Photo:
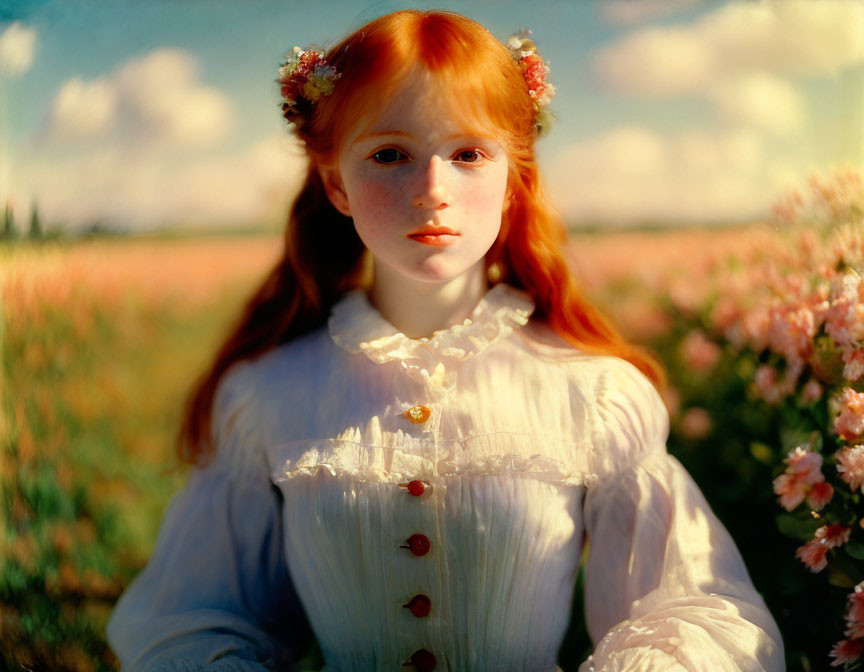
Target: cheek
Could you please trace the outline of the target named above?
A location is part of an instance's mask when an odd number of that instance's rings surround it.
[[[357,216],[364,214],[368,216],[378,217],[393,209],[397,196],[397,190],[376,180],[364,179],[360,177],[353,185],[351,197],[352,208]]]
[[[476,218],[485,221],[499,220],[501,215],[506,191],[506,183],[497,181],[483,181],[477,180],[463,184],[458,195],[460,201],[466,209],[474,213]]]

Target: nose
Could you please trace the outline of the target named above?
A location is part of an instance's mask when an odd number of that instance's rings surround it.
[[[440,209],[448,206],[450,202],[450,196],[447,190],[443,176],[444,168],[442,159],[435,154],[430,160],[423,173],[421,183],[413,199],[413,205],[418,208],[431,209]]]

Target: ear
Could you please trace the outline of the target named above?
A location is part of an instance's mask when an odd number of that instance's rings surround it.
[[[342,214],[349,217],[351,216],[350,207],[346,191],[337,167],[333,166],[325,166],[319,164],[317,168],[323,184],[327,196],[334,208]]]

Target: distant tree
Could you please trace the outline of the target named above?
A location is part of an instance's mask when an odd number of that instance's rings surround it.
[[[32,209],[29,232],[29,239],[38,240],[43,238],[44,234],[38,212],[36,201],[33,202]]]
[[[14,220],[14,214],[12,210],[11,203],[7,201],[4,213],[2,231],[0,231],[0,237],[4,240],[11,240],[15,238],[16,234]]]

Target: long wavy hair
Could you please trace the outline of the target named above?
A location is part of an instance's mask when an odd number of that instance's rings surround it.
[[[529,293],[535,303],[534,319],[543,320],[566,341],[588,353],[620,356],[634,364],[661,390],[666,384],[665,370],[647,350],[626,342],[608,318],[582,296],[566,260],[567,231],[563,221],[546,203],[535,155],[534,107],[519,66],[504,45],[477,22],[453,12],[403,10],[373,20],[327,51],[326,58],[342,74],[331,95],[322,97],[293,128],[310,158],[304,184],[291,207],[284,233],[284,254],[251,297],[209,366],[190,390],[177,440],[177,453],[182,461],[203,466],[215,450],[211,430],[214,396],[221,377],[237,361],[254,358],[325,324],[331,306],[347,291],[368,283],[368,252],[354,229],[352,220],[338,212],[328,199],[317,166],[335,164],[340,147],[356,121],[379,109],[415,68],[426,69],[463,107],[466,120],[485,119],[503,138],[509,158],[510,207],[503,213],[500,233],[485,259],[493,282],[506,282]]]

